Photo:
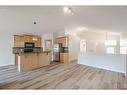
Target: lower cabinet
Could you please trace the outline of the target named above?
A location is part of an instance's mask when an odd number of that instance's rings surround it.
[[[50,57],[49,53],[39,53],[38,56],[38,67],[42,67],[45,66],[50,65]]]
[[[35,69],[48,65],[50,65],[50,57],[48,53],[22,53],[24,54],[20,54],[18,57],[18,68],[20,72],[23,71],[27,71]]]
[[[67,62],[68,56],[67,58],[68,53],[60,53],[60,62],[63,63],[67,63]]]

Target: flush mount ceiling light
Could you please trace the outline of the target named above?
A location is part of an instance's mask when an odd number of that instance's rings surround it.
[[[79,31],[88,30],[86,27],[77,27],[78,32]]]
[[[74,15],[74,13],[71,8],[72,7],[63,7],[63,9],[64,13],[70,15]]]

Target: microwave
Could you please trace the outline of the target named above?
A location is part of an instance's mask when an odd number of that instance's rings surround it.
[[[25,48],[34,48],[35,47],[35,43],[31,42],[25,42]]]

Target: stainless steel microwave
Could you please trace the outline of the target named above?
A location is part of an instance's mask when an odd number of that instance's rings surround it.
[[[35,47],[35,43],[31,42],[25,42],[25,48],[34,48]]]

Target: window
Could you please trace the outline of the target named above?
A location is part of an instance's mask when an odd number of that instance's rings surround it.
[[[105,43],[106,49],[106,53],[113,54],[115,53],[115,48],[117,44],[117,41],[115,40],[106,40]]]
[[[116,40],[106,40],[105,42],[105,46],[116,46],[117,44]]]
[[[127,50],[127,47],[120,47],[120,54],[126,54]]]
[[[114,54],[115,52],[114,47],[107,47],[107,53]]]
[[[84,39],[80,41],[80,51],[82,52],[86,52],[86,39],[85,41]]]
[[[127,40],[120,40],[120,54],[127,54]]]

